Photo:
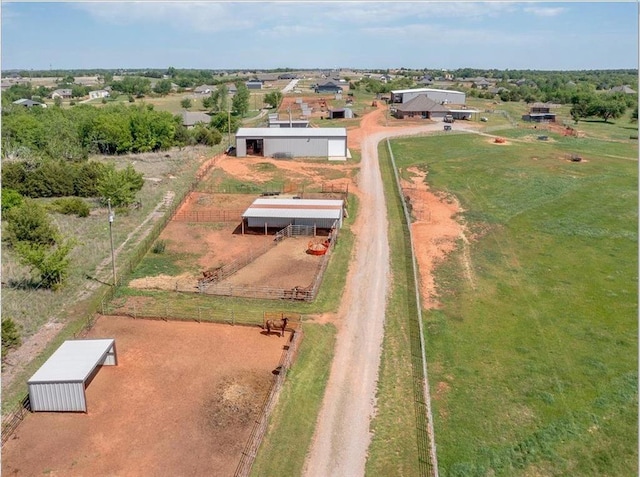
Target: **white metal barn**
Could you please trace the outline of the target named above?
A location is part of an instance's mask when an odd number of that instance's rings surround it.
[[[408,89],[391,91],[391,103],[405,103],[420,95],[425,95],[430,99],[440,104],[466,104],[466,93],[457,91],[427,88],[418,88],[414,89]]]
[[[91,339],[89,340],[68,340],[63,343],[28,381],[30,405],[32,411],[72,411],[87,412],[86,395],[85,390],[87,383],[93,376],[99,366],[108,365],[117,365],[117,357],[114,339]]]
[[[314,226],[318,228],[330,229],[336,222],[338,227],[342,227],[344,200],[296,199],[266,198],[258,198],[252,204],[242,215],[243,219],[250,228],[258,227],[263,228],[283,228],[289,225],[299,225]]]
[[[347,157],[347,135],[346,128],[297,128],[239,128],[236,134],[236,157],[243,157],[253,155],[281,158],[304,157]]]

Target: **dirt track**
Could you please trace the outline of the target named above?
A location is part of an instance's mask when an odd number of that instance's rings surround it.
[[[364,476],[367,451],[371,438],[369,426],[375,407],[375,400],[384,324],[386,299],[388,291],[389,255],[386,209],[377,152],[378,143],[388,137],[405,136],[441,130],[441,123],[418,126],[387,128],[380,125],[384,114],[381,108],[363,118],[360,130],[350,132],[350,146],[361,145],[361,168],[358,187],[361,193],[359,213],[354,229],[357,238],[355,256],[350,267],[344,296],[336,321],[338,333],[334,359],[313,442],[305,464],[305,476]]]

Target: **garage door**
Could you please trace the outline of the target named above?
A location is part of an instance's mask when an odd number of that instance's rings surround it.
[[[328,139],[328,157],[334,156],[338,156],[343,157],[345,156],[345,139]]]

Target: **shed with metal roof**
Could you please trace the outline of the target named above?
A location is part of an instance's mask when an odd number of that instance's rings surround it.
[[[391,91],[391,103],[405,103],[420,95],[425,95],[430,99],[440,104],[459,104],[461,105],[466,103],[466,94],[463,92],[450,90],[427,88],[417,88],[413,89],[408,89]]]
[[[239,128],[236,134],[236,151],[237,157],[245,157],[251,155],[280,158],[307,157],[347,157],[347,135],[346,128]]]
[[[30,406],[32,411],[66,411],[87,412],[86,394],[84,390],[101,365],[117,365],[117,357],[114,339],[91,339],[89,340],[68,340],[63,343],[27,382],[29,391]]]
[[[299,225],[314,226],[318,228],[329,229],[334,226],[341,227],[343,218],[344,200],[338,200],[266,198],[257,198],[242,215],[243,219],[249,228],[283,228],[289,225]]]

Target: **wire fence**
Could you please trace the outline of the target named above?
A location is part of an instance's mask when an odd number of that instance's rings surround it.
[[[304,336],[301,328],[292,333],[289,343],[284,350],[277,368],[277,374],[272,386],[270,392],[263,405],[261,413],[255,423],[250,436],[246,444],[233,477],[245,477],[249,475],[259,449],[267,430],[270,416],[276,404],[286,378],[287,372],[294,361],[299,349],[299,346]]]
[[[396,187],[402,203],[404,216],[403,232],[405,237],[405,242],[410,246],[412,261],[413,279],[415,290],[410,296],[411,300],[415,306],[416,312],[409,315],[409,320],[413,382],[414,402],[415,409],[419,467],[422,475],[433,477],[439,477],[431,404],[424,337],[424,333],[416,258],[413,246],[413,239],[410,226],[411,220],[408,206],[403,195],[399,174],[389,140],[387,138],[387,145],[394,173]]]

